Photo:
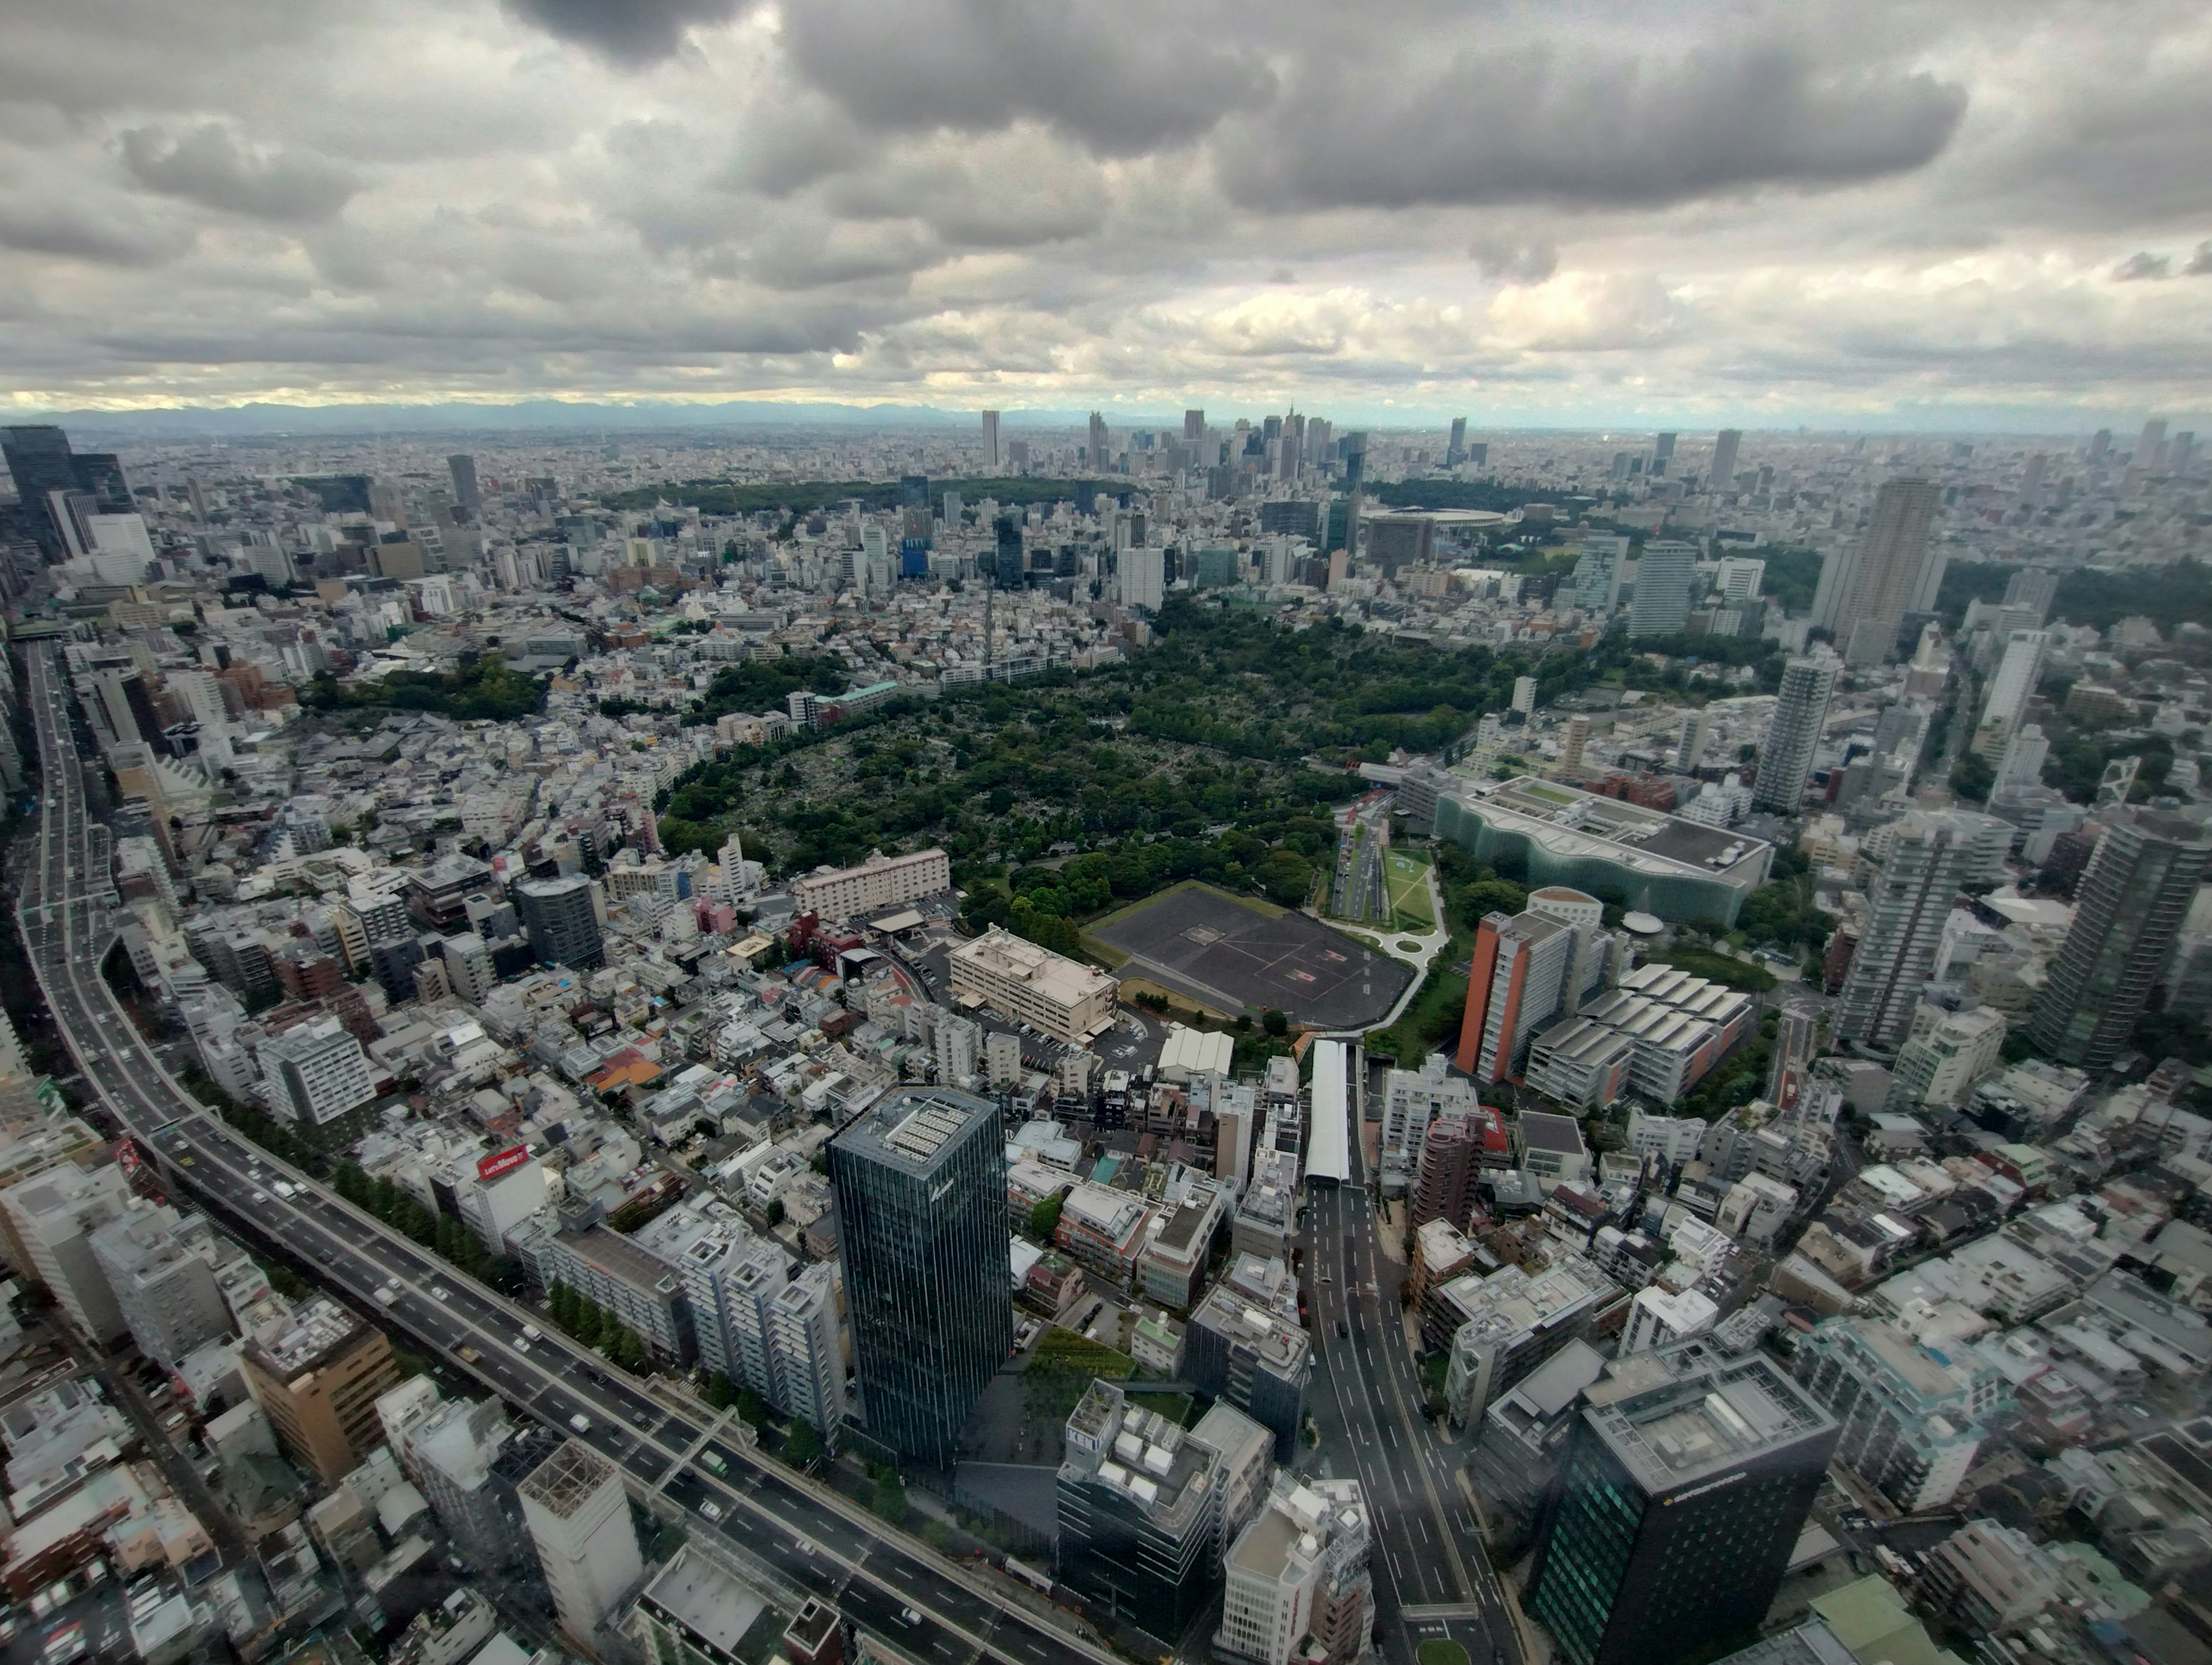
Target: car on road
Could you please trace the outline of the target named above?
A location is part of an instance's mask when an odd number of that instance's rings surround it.
[[[441,1284],[432,1285],[431,1294],[441,1302],[449,1302],[452,1297],[452,1292],[449,1288]]]
[[[1348,1339],[1349,1333],[1348,1325],[1345,1320],[1338,1319],[1335,1325],[1336,1332],[1339,1337]]]
[[[568,1425],[574,1432],[580,1435],[589,1433],[592,1425],[591,1419],[581,1413],[571,1416],[568,1420]]]
[[[710,1499],[702,1502],[700,1506],[700,1512],[703,1517],[711,1522],[719,1522],[723,1518],[724,1511],[719,1504]]]
[[[521,1329],[521,1336],[523,1340],[533,1342],[542,1339],[542,1333],[538,1327],[526,1323]]]
[[[481,1355],[477,1350],[471,1346],[464,1346],[456,1348],[456,1355],[464,1364],[474,1365],[481,1362]]]
[[[918,1627],[921,1622],[921,1616],[917,1611],[910,1607],[902,1607],[899,1616],[902,1622],[910,1627]]]

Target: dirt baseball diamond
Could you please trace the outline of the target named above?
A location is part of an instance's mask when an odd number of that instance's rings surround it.
[[[1370,1027],[1387,1016],[1413,974],[1411,969],[1301,915],[1251,903],[1205,885],[1183,885],[1091,927],[1091,936],[1128,958],[1116,971],[1121,977],[1145,977],[1217,1006],[1277,1009],[1300,1024],[1330,1030]]]

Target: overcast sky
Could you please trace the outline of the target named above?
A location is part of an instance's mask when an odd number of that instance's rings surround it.
[[[0,62],[0,408],[567,397],[761,397],[1015,408],[1298,408],[1364,420],[1468,410],[1480,422],[2093,425],[2212,410],[2212,15],[2203,0],[1765,0],[1648,5],[1634,0],[811,0],[786,7],[693,0],[9,0]]]

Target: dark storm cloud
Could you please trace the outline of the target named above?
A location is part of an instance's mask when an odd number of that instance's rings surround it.
[[[286,152],[260,153],[242,145],[226,125],[209,122],[174,137],[158,127],[131,128],[121,135],[121,154],[130,173],[146,189],[227,212],[279,222],[324,221],[340,211],[359,187],[348,171],[315,158]]]
[[[1024,0],[802,0],[786,11],[782,43],[798,72],[860,124],[885,130],[985,131],[1032,119],[1073,137],[1100,155],[1124,157],[1147,154],[1201,137],[1231,111],[1251,106],[1273,96],[1277,82],[1255,40],[1196,28],[1190,8],[1155,0],[1130,0],[1103,18]]]
[[[1885,68],[1825,70],[1802,48],[1773,45],[1710,46],[1673,59],[1582,53],[1547,46],[1462,50],[1442,65],[1376,59],[1334,73],[1327,99],[1293,98],[1224,145],[1224,179],[1237,200],[1261,208],[1443,205],[1539,201],[1593,206],[1659,206],[1759,185],[1832,187],[1918,168],[1943,151],[1966,112],[1966,91],[1929,75]]]
[[[563,40],[585,47],[619,64],[637,68],[672,56],[681,49],[693,27],[726,22],[741,9],[739,0],[506,0],[507,9],[516,16]]]
[[[2112,275],[2115,282],[2156,281],[2172,276],[2172,261],[2168,257],[2146,251],[2135,253],[2117,265]]]

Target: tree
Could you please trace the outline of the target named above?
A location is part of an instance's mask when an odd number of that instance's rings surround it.
[[[896,1474],[887,1473],[877,1480],[871,1507],[878,1515],[893,1525],[902,1524],[908,1516],[910,1505],[902,1485]]]
[[[826,1449],[820,1435],[810,1423],[802,1419],[794,1421],[784,1449],[785,1458],[795,1467],[808,1467],[824,1455]]]
[[[1281,1036],[1286,1034],[1289,1026],[1286,1014],[1279,1010],[1271,1008],[1264,1010],[1262,1017],[1262,1026],[1267,1034],[1273,1036]]]
[[[729,1409],[738,1402],[737,1389],[728,1376],[720,1372],[709,1372],[702,1390],[702,1396],[710,1407],[719,1411]]]
[[[1029,1219],[1029,1236],[1041,1243],[1048,1243],[1052,1240],[1060,1217],[1063,1201],[1062,1195],[1057,1194],[1036,1202],[1030,1211]]]

